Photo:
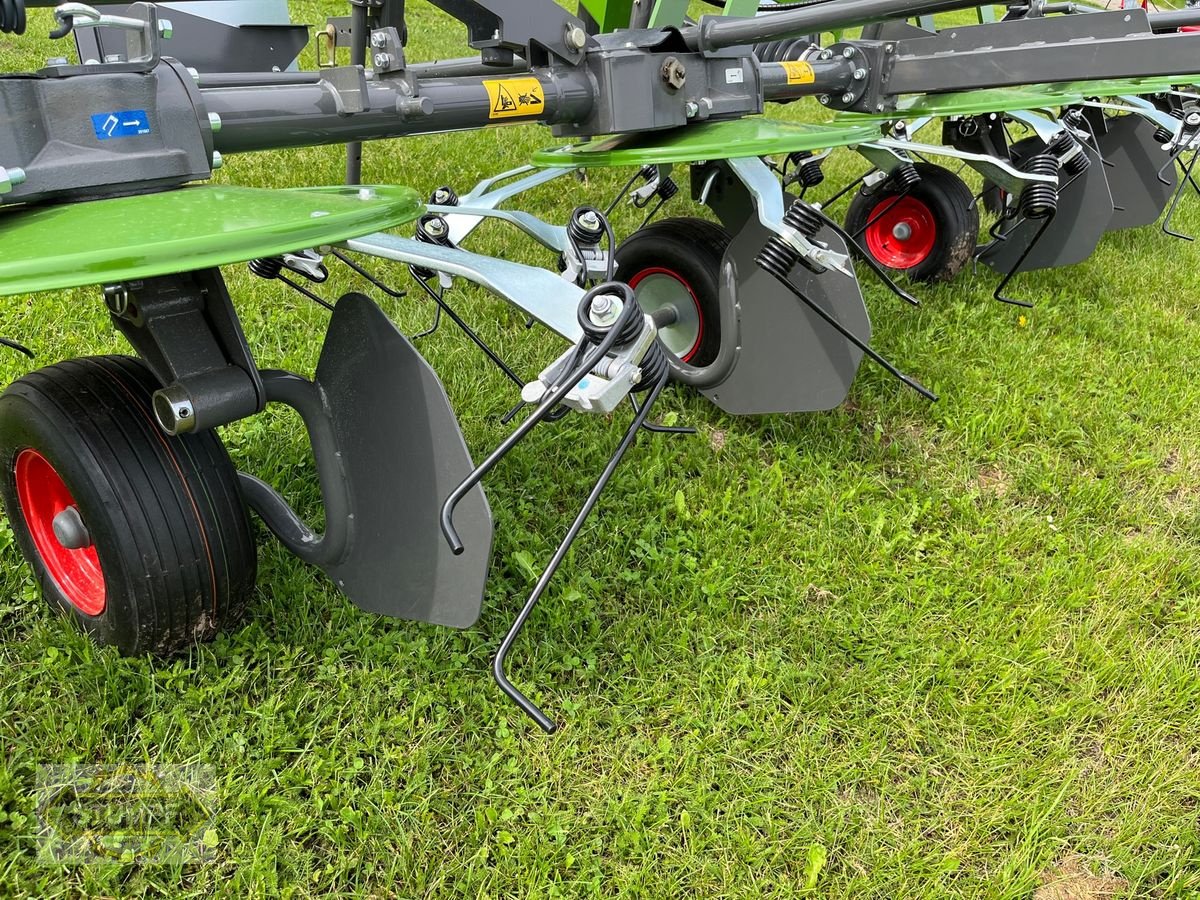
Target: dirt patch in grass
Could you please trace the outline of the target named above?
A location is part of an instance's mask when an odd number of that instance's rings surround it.
[[[1003,470],[996,466],[985,466],[980,471],[976,480],[978,487],[983,491],[991,494],[998,498],[1003,498],[1009,492],[1011,485],[1011,479]]]
[[[1033,894],[1034,900],[1107,900],[1127,890],[1129,884],[1120,877],[1105,871],[1095,874],[1084,858],[1073,854],[1062,859],[1039,876],[1040,885]]]
[[[713,430],[709,436],[709,440],[710,446],[714,452],[720,452],[725,446],[727,438],[726,432],[722,430]]]

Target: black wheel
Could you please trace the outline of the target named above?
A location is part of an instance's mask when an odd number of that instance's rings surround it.
[[[979,233],[979,217],[971,190],[958,176],[943,167],[918,161],[914,165],[921,178],[905,195],[888,181],[871,190],[861,189],[850,202],[844,227],[872,257],[889,269],[903,272],[916,281],[948,281],[964,269],[973,257]]]
[[[671,218],[654,223],[634,233],[619,245],[615,254],[617,276],[632,287],[642,309],[660,322],[659,336],[676,379],[683,370],[700,371],[717,359],[721,344],[719,301],[719,277],[722,258],[730,241],[730,235],[716,223],[697,218]]]
[[[254,586],[257,554],[234,467],[218,437],[212,431],[171,438],[162,433],[152,415],[151,394],[159,385],[143,363],[129,357],[109,356],[78,359],[39,369],[14,382],[0,396],[0,495],[23,555],[30,564],[49,605],[68,612],[98,644],[116,646],[123,654],[173,654],[212,636],[240,615]]]

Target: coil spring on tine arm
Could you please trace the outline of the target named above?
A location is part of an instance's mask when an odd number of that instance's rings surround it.
[[[772,235],[766,242],[756,258],[756,263],[762,268],[779,278],[786,280],[796,262],[801,261],[817,275],[826,270],[823,267],[809,260],[801,258],[795,249],[779,235]],[[807,238],[813,238],[824,224],[818,211],[802,200],[794,200],[783,217],[783,223]]]
[[[599,294],[593,295],[586,304],[581,303],[577,311],[577,320],[585,336],[595,344],[599,345],[614,327],[619,329],[612,345],[616,348],[627,346],[637,340],[645,327],[644,314],[633,295],[631,291],[622,298],[623,303],[631,304],[636,308],[635,312],[623,314],[617,322],[610,326],[599,326],[592,321],[590,315],[591,305]],[[643,392],[652,388],[669,371],[669,364],[657,338],[638,364],[642,372],[641,379],[632,389],[633,393]]]
[[[825,177],[820,159],[815,159],[812,151],[795,151],[788,154],[787,160],[794,168],[794,173],[790,179],[790,183],[797,183],[806,189],[817,186],[823,182]]]
[[[449,235],[449,229],[444,218],[436,214],[426,214],[419,219],[416,225],[414,239],[419,242],[444,247],[453,247]],[[421,280],[428,280],[435,275],[436,271],[417,265],[410,265],[410,271]]]
[[[1090,158],[1083,152],[1079,140],[1068,131],[1064,129],[1052,137],[1047,144],[1047,150],[1063,162],[1063,167],[1069,176],[1078,176],[1088,169],[1091,163]],[[1079,149],[1068,159],[1063,158],[1077,148]]]
[[[910,189],[921,181],[921,176],[911,161],[905,161],[892,170],[888,180],[894,188],[903,191]]]
[[[1022,192],[1019,204],[1020,213],[1028,219],[1041,219],[1051,215],[1057,210],[1058,188],[1053,184],[1039,182],[1028,185]],[[1042,175],[1058,175],[1058,158],[1052,154],[1043,152],[1030,157],[1023,165],[1023,170],[1029,174]]]
[[[268,280],[278,278],[282,271],[283,267],[283,261],[281,257],[277,256],[252,259],[247,265],[250,272],[256,276]]]
[[[27,21],[24,0],[0,0],[0,33],[12,33],[18,35],[24,34]]]
[[[458,206],[460,203],[460,198],[454,188],[448,185],[444,185],[436,188],[431,193],[429,203],[442,206]]]
[[[1171,142],[1175,138],[1175,133],[1160,125],[1156,129],[1154,133],[1154,140],[1160,144],[1166,144]],[[1185,111],[1181,108],[1173,108],[1167,111],[1170,116],[1180,121],[1184,120]]]

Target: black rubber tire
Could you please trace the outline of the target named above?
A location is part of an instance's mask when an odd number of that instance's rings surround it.
[[[921,178],[908,193],[908,197],[920,202],[928,209],[936,226],[936,233],[932,248],[922,260],[907,268],[890,267],[884,259],[878,262],[893,271],[902,272],[914,281],[925,282],[949,281],[959,274],[972,260],[977,245],[979,230],[979,216],[971,190],[957,175],[941,166],[918,161],[914,165]],[[900,190],[887,181],[871,190],[862,187],[850,202],[844,227],[868,253],[872,253],[865,234],[859,234],[871,220],[871,213],[885,200],[900,195]]]
[[[32,568],[49,605],[68,613],[100,645],[116,647],[124,655],[174,655],[237,621],[251,595],[256,577],[256,548],[235,469],[219,437],[211,431],[171,438],[163,433],[151,414],[151,394],[159,385],[142,361],[120,355],[73,359],[26,374],[0,394],[0,494],[21,551]],[[102,609],[92,616],[79,607],[56,581],[36,545],[17,488],[17,458],[26,449],[41,455],[65,485],[91,538],[103,580]],[[39,496],[26,482],[27,498]]]
[[[699,343],[685,364],[664,346],[665,353],[674,376],[683,366],[701,370],[716,360],[721,344],[719,293],[721,261],[732,237],[720,225],[704,219],[679,217],[655,222],[629,236],[618,247],[615,253],[616,277],[625,282],[636,284],[643,272],[660,268],[670,270],[685,282],[696,302],[701,324]]]

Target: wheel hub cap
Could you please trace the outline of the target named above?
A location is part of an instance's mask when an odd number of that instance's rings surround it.
[[[89,533],[78,511],[74,497],[57,471],[38,451],[28,447],[17,455],[15,463],[15,480],[18,502],[34,546],[45,568],[63,595],[84,614],[94,616],[103,612],[107,603],[103,573]]]
[[[925,203],[911,196],[886,198],[873,208],[868,218],[870,223],[865,232],[867,249],[876,260],[891,269],[907,269],[915,267],[928,258],[937,241],[937,225],[932,212]]]
[[[635,275],[629,283],[642,310],[659,321],[670,322],[659,328],[658,335],[664,347],[683,362],[689,361],[698,350],[702,339],[704,326],[699,303],[691,287],[681,275],[667,268],[655,267],[645,269]],[[664,311],[659,315],[654,314],[659,311]]]

